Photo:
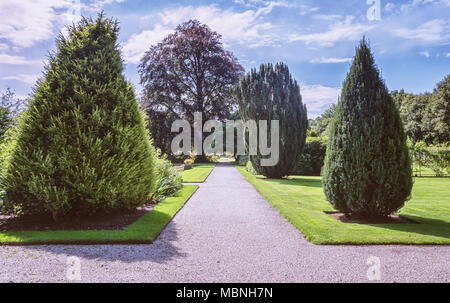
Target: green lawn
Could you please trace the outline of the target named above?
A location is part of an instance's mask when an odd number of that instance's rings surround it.
[[[181,171],[180,174],[183,180],[183,182],[188,183],[199,183],[204,182],[211,172],[215,166],[217,164],[211,163],[199,163],[194,165],[192,169]]]
[[[408,244],[450,244],[450,178],[415,178],[411,201],[406,202],[405,206],[398,213],[421,224],[376,224],[366,225],[351,223],[343,223],[324,213],[333,209],[325,199],[322,188],[320,177],[293,176],[291,180],[277,180],[254,176],[245,171],[244,167],[236,167],[244,176],[276,209],[305,235],[308,240],[315,244],[391,244],[395,243]]]
[[[108,243],[112,244],[127,243],[150,243],[154,240],[194,193],[198,187],[197,185],[185,185],[174,196],[167,198],[159,203],[155,208],[146,214],[123,230],[105,230],[69,231],[28,231],[6,232],[0,232],[0,244],[7,245],[44,244],[97,244]]]

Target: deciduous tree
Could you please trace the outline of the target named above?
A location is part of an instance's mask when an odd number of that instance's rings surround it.
[[[220,35],[212,30],[206,25],[196,20],[190,20],[179,25],[172,34],[168,36],[161,42],[151,47],[145,54],[139,67],[139,72],[144,91],[142,101],[150,118],[158,117],[159,120],[152,119],[150,124],[153,135],[157,137],[161,136],[171,139],[170,124],[168,129],[165,119],[186,119],[192,123],[194,112],[201,112],[203,116],[203,121],[211,119],[224,119],[228,117],[235,104],[231,94],[230,88],[238,82],[244,71],[233,54],[225,50],[222,44]],[[167,153],[171,152],[167,143],[155,141],[156,145]]]

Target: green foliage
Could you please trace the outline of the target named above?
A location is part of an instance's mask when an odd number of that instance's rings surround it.
[[[237,165],[242,166],[246,166],[246,165],[249,160],[249,156],[247,154],[245,155],[238,155],[236,160],[237,164]]]
[[[406,138],[398,111],[381,78],[368,45],[364,38],[357,49],[352,66],[343,85],[341,99],[338,104],[332,124],[323,173],[323,182],[325,195],[334,208],[345,213],[353,213],[365,216],[383,216],[391,214],[401,208],[410,195],[412,186],[411,167]]]
[[[0,143],[9,128],[14,126],[16,119],[22,108],[26,100],[23,100],[16,98],[15,93],[8,87],[5,92],[0,92]]]
[[[327,138],[323,137],[307,137],[306,141],[305,146],[298,162],[297,168],[295,172],[296,175],[312,175],[319,176],[323,165],[326,152],[327,144]]]
[[[13,148],[14,148],[16,140],[16,129],[14,128],[9,128],[5,133],[2,141],[0,141],[0,191],[4,191],[4,181],[10,160]]]
[[[450,73],[445,79],[438,83],[428,106],[429,110],[425,114],[424,118],[427,123],[429,133],[425,136],[424,140],[428,143],[441,144],[450,142]]]
[[[450,142],[450,75],[448,75],[440,82],[439,82],[433,93],[428,93],[417,95],[406,93],[403,90],[399,91],[393,91],[391,94],[400,111],[406,134],[414,144],[422,140],[427,144],[445,144]]]
[[[309,121],[309,125],[310,129],[309,132],[309,136],[314,137],[325,137],[329,136],[330,128],[333,117],[336,109],[336,105],[332,104],[324,113],[319,116],[315,119],[310,119]]]
[[[157,149],[155,160],[155,171],[157,179],[156,189],[155,190],[152,197],[153,200],[159,201],[167,197],[172,195],[179,190],[182,186],[182,179],[180,175],[173,167],[170,161],[168,161],[166,156],[161,156],[161,151]]]
[[[197,20],[189,20],[177,26],[173,33],[164,38],[161,42],[154,45],[145,53],[139,66],[140,81],[143,86],[143,95],[142,100],[145,104],[146,110],[150,121],[149,125],[151,132],[156,138],[154,144],[167,154],[171,153],[170,143],[175,134],[171,132],[172,122],[178,119],[186,119],[192,123],[194,112],[201,112],[204,121],[212,119],[223,119],[229,116],[235,104],[230,88],[237,83],[245,71],[232,53],[224,49],[221,36]],[[198,156],[197,162],[207,162],[206,156],[203,154]]]
[[[427,109],[427,105],[429,101],[431,96],[430,94],[418,95],[417,96],[412,94],[406,93],[403,91],[398,92],[394,92],[392,95],[395,102],[399,105],[399,109],[400,113],[403,123],[405,132],[408,137],[411,141],[416,142],[423,140],[426,132],[426,128],[423,122],[424,120],[424,115]]]
[[[248,161],[245,168],[246,171],[253,175],[258,175],[258,173],[254,168],[251,161]]]
[[[184,168],[185,170],[192,169],[193,163],[194,165],[194,160],[192,158],[188,158],[186,159],[185,159],[183,163],[184,163]]]
[[[259,71],[252,69],[250,73],[245,76],[235,88],[234,92],[239,104],[240,115],[244,121],[253,120],[259,125],[260,120],[268,120],[268,143],[270,139],[271,120],[279,120],[279,160],[277,164],[273,166],[262,166],[261,163],[262,156],[259,151],[257,155],[249,155],[254,168],[258,173],[271,178],[281,178],[291,174],[295,169],[305,142],[308,121],[306,106],[303,105],[299,87],[297,83],[290,74],[287,66],[283,63],[279,63],[274,66],[271,64],[265,64],[261,65]]]
[[[422,171],[424,167],[430,169],[434,172],[435,176],[440,177],[446,174],[450,173],[450,147],[445,145],[427,145],[423,142],[419,142],[415,144],[410,144],[410,152],[413,161],[413,165],[418,169],[413,172],[421,177]]]
[[[122,62],[117,42],[119,27],[117,21],[105,18],[101,13],[96,20],[83,18],[79,23],[68,28],[68,39],[61,35],[57,40],[57,52],[49,57],[49,63],[19,126],[19,133],[6,177],[7,205],[8,209],[20,209],[20,213],[26,215],[50,215],[56,220],[69,216],[84,216],[96,213],[135,209],[150,199],[155,184],[153,151],[144,122],[144,115],[140,111],[132,86],[124,79]]]

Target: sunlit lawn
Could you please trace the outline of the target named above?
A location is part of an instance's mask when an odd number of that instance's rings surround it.
[[[199,183],[204,182],[211,172],[215,166],[217,164],[211,163],[197,163],[199,164],[194,164],[194,166],[192,169],[181,171],[180,174],[183,180],[183,182],[188,183]]]
[[[398,213],[421,224],[369,224],[343,223],[324,213],[333,209],[325,199],[322,188],[320,177],[313,177],[295,176],[288,180],[281,180],[265,179],[261,176],[256,177],[246,172],[243,167],[236,167],[244,176],[276,209],[305,235],[307,239],[316,244],[384,244],[393,243],[416,244],[450,244],[450,178],[415,178],[411,201],[406,202],[405,207]]]

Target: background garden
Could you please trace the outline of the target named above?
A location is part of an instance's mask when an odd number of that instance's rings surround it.
[[[306,106],[302,102],[301,89],[284,63],[265,64],[246,73],[233,54],[223,48],[220,35],[195,19],[181,24],[161,42],[150,47],[141,60],[139,71],[143,94],[137,97],[132,86],[124,77],[120,48],[117,42],[119,22],[100,13],[96,19],[86,18],[68,28],[68,34],[57,37],[57,51],[51,54],[42,77],[28,100],[17,100],[10,89],[2,94],[0,112],[0,182],[1,196],[0,241],[4,243],[151,242],[195,191],[198,186],[181,184],[204,182],[221,157],[234,157],[239,170],[260,193],[314,243],[429,243],[448,244],[450,240],[449,184],[450,162],[450,74],[438,84],[433,92],[415,95],[400,91],[389,92],[380,76],[367,40],[363,38],[357,47],[353,63],[345,80],[340,101],[316,119],[308,119]],[[274,167],[261,166],[262,154],[237,156],[235,149],[216,155],[172,155],[171,150],[173,120],[184,119],[193,123],[193,112],[201,112],[204,120],[280,120],[280,160]],[[134,220],[115,224],[107,230],[97,223],[129,216]],[[330,215],[333,211],[341,213],[347,218],[362,220],[359,224],[345,223]],[[389,221],[400,210],[404,222]]]

